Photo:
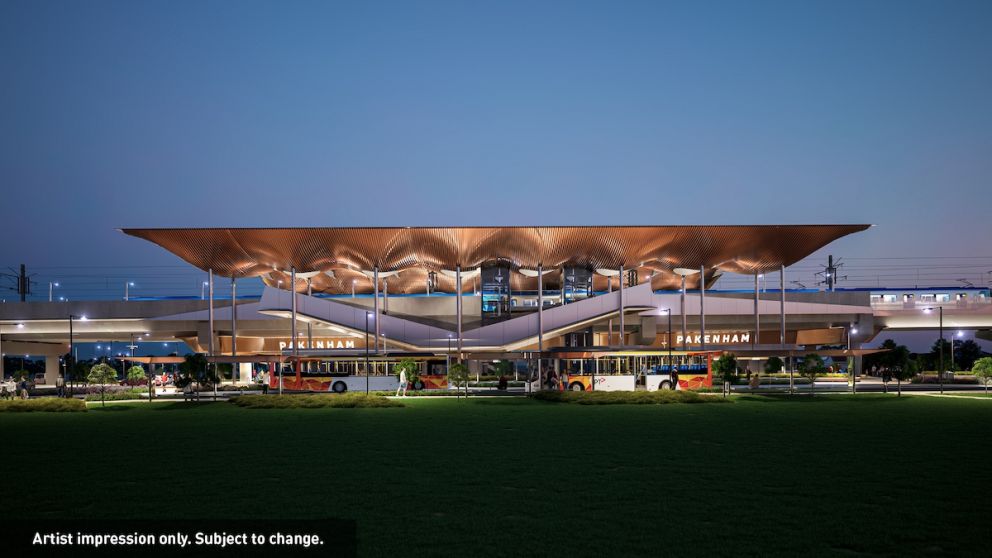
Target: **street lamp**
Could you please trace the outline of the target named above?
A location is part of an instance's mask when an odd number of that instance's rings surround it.
[[[950,367],[953,372],[954,369],[954,343],[958,340],[952,337],[951,342],[950,363]],[[963,332],[959,330],[956,333],[956,337],[959,338],[963,336]]]
[[[125,285],[125,289],[124,300],[127,301],[129,300],[129,288],[135,286],[135,284],[134,283],[130,281],[126,281],[124,287]]]
[[[49,282],[49,302],[53,302],[53,289],[58,287],[60,286],[58,282]]]
[[[849,357],[851,366],[848,367],[848,372],[852,380],[852,394],[856,394],[856,388],[857,376],[853,368],[856,366],[852,356],[849,354]],[[851,336],[858,333],[857,328],[852,324],[846,328],[847,336],[847,347],[848,353],[850,353],[852,348],[851,343]]]
[[[68,371],[70,364],[74,367],[76,362],[75,350],[73,336],[73,320],[78,319],[81,321],[87,321],[86,315],[78,316],[71,314],[68,315],[69,327],[69,355],[71,360],[67,360],[66,369]],[[72,388],[72,382],[69,385],[69,396],[73,397]],[[65,381],[65,375],[63,375],[63,384]],[[70,377],[74,380],[76,378]]]
[[[453,334],[449,332],[447,336],[448,349],[446,355],[446,367],[445,374],[448,375],[450,370],[451,344],[452,344]]]
[[[937,308],[939,312],[939,361],[938,378],[940,389],[940,393],[943,394],[943,361],[944,363],[943,344],[944,340],[943,335],[943,327],[942,306],[938,306]],[[933,311],[933,307],[924,308],[924,312],[928,314]]]

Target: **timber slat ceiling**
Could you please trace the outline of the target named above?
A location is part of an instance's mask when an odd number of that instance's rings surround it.
[[[369,293],[373,286],[362,270],[399,271],[388,279],[390,293],[424,292],[429,271],[453,270],[458,264],[465,270],[502,260],[513,268],[556,268],[566,265],[616,269],[636,269],[640,281],[650,280],[655,289],[677,288],[680,278],[671,271],[676,268],[705,269],[708,285],[722,272],[759,273],[789,266],[838,238],[867,229],[870,225],[844,224],[838,225],[594,226],[502,227],[200,228],[123,229],[124,233],[153,242],[199,268],[227,277],[261,277],[268,285],[289,285],[288,271],[294,266],[299,273],[323,271],[311,280],[314,292],[349,293],[354,281],[356,292]],[[514,290],[536,290],[537,279],[514,273],[511,285]],[[454,291],[454,280],[438,272],[437,291]],[[560,278],[556,272],[545,276],[546,288],[556,288]],[[686,278],[689,288],[699,288],[699,274]],[[606,289],[607,278],[596,275],[595,289]],[[473,281],[463,281],[463,290],[472,291]],[[296,290],[306,290],[302,281]]]

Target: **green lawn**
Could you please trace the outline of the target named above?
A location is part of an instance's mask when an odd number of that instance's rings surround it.
[[[0,414],[5,488],[0,503],[0,518],[27,517],[156,518],[235,518],[345,517],[357,519],[360,555],[573,556],[945,554],[981,555],[992,546],[992,487],[988,475],[992,403],[979,400],[903,396],[764,397],[744,396],[729,405],[601,406],[568,405],[507,398],[460,400],[409,398],[405,408],[252,410],[225,403],[118,404],[74,414]]]

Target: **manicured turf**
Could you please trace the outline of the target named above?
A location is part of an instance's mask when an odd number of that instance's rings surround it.
[[[745,396],[728,405],[596,406],[554,404],[511,398],[463,400],[408,399],[404,408],[352,409],[243,409],[227,403],[116,404],[76,414],[1,414],[6,479],[0,517],[165,518],[232,518],[347,517],[357,519],[361,555],[558,556],[778,555],[925,554],[982,555],[992,546],[992,485],[988,477],[992,401],[917,396],[839,395],[774,399]]]

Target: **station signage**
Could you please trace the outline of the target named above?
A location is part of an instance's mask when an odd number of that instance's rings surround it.
[[[751,332],[747,331],[732,331],[728,332],[715,332],[703,334],[697,333],[694,334],[690,333],[684,337],[680,333],[675,335],[675,344],[680,345],[684,344],[689,345],[722,345],[747,344],[751,342]],[[663,337],[667,339],[667,335]]]
[[[307,339],[300,339],[297,348],[302,349],[331,349],[352,349],[356,348],[355,340],[342,338],[313,338],[313,347],[309,347]],[[285,339],[278,342],[279,350],[294,349],[291,339]]]

